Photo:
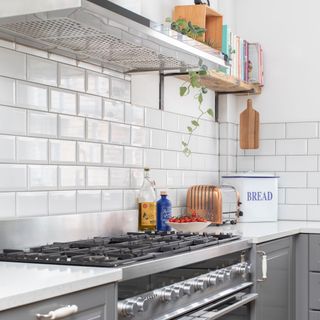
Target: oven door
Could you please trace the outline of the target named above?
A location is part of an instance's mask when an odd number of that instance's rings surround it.
[[[217,319],[224,320],[250,320],[250,306],[257,298],[259,294],[253,293],[239,292],[209,304],[201,308],[194,311],[188,313],[182,316],[175,318],[177,320],[196,320],[200,319],[213,320]]]

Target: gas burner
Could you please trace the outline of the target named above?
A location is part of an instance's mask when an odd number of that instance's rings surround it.
[[[210,234],[163,232],[130,232],[126,234],[112,237],[96,237],[89,239],[67,242],[55,242],[52,244],[34,247],[26,250],[4,249],[2,254],[0,254],[0,261],[39,263],[103,267],[114,267],[137,263],[144,260],[155,259],[171,256],[185,252],[197,250],[210,246],[218,245],[230,241],[238,240],[241,237],[231,234]]]

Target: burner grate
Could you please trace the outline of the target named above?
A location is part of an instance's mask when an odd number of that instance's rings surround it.
[[[158,259],[190,251],[198,250],[210,246],[218,245],[222,243],[239,239],[241,237],[228,234],[204,234],[182,233],[154,233],[146,232],[144,233],[130,233],[115,237],[102,237],[62,243],[56,242],[50,245],[39,246],[31,248],[25,251],[21,250],[5,249],[0,256],[0,261],[24,262],[71,265],[109,267],[113,267],[136,263],[140,261],[151,259]]]

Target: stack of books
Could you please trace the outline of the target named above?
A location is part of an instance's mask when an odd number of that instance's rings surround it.
[[[230,75],[237,79],[251,83],[258,84],[262,86],[264,84],[263,73],[263,51],[259,43],[250,43],[233,33],[228,25],[223,25],[222,40],[222,51],[224,55],[228,57],[230,64]]]

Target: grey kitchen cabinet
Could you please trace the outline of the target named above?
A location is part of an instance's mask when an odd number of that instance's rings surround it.
[[[293,241],[292,237],[288,237],[260,244],[256,246],[256,276],[257,280],[256,285],[256,290],[259,295],[255,307],[255,320],[293,320],[294,290],[293,284],[294,276],[293,245]],[[261,252],[265,252],[267,255],[267,280],[259,281],[262,277],[262,265]]]
[[[65,295],[34,303],[3,311],[0,311],[0,320],[37,320],[36,314],[47,314],[51,311],[53,311],[67,305],[78,305],[78,312],[70,316],[63,318],[65,320],[113,320],[117,319],[116,314],[117,284],[109,284],[88,289]]]

